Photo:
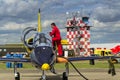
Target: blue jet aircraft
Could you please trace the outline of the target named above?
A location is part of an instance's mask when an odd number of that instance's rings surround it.
[[[40,11],[39,9],[38,16],[38,28],[30,27],[29,27],[25,29],[24,30],[22,36],[22,41],[26,47],[30,52],[31,53],[31,57],[29,59],[27,58],[0,58],[0,61],[5,61],[14,62],[14,68],[15,80],[20,80],[20,74],[21,73],[17,72],[17,62],[30,62],[37,68],[43,71],[42,72],[41,80],[47,80],[45,72],[46,70],[50,70],[52,73],[56,74],[54,67],[54,64],[57,63],[65,63],[65,67],[66,69],[64,73],[63,71],[63,80],[68,80],[69,66],[69,62],[73,67],[79,74],[81,76],[86,80],[89,80],[86,77],[81,74],[77,68],[73,65],[71,61],[89,60],[99,59],[103,59],[116,58],[113,56],[112,58],[111,56],[101,57],[92,56],[88,57],[79,57],[69,58],[61,57],[57,57],[55,51],[53,49],[51,42],[51,40],[47,38],[45,34],[40,31],[42,30],[41,23],[40,15]],[[27,38],[27,35],[31,33],[29,32],[34,32],[34,36],[30,36],[33,38]],[[110,71],[115,71],[111,69],[114,69],[112,68],[110,68],[109,71],[110,74],[112,72]],[[113,65],[113,66],[114,68],[114,66],[111,62],[109,63]],[[115,73],[114,74],[115,76]]]

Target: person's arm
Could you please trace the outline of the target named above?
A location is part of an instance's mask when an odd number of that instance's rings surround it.
[[[52,32],[49,33],[50,35],[51,36],[55,34],[55,29],[53,29]]]

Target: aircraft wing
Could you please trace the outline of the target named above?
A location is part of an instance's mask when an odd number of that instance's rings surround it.
[[[31,59],[25,58],[0,58],[0,61],[5,62],[31,62]]]
[[[92,56],[88,57],[71,57],[66,59],[69,61],[76,61],[87,60],[91,60],[104,59],[108,59],[113,58],[111,59],[116,58],[120,58],[120,57],[114,56],[102,56],[104,57],[100,56]],[[7,62],[31,62],[31,59],[29,58],[0,58],[0,61]]]
[[[120,57],[114,56],[91,56],[89,57],[74,57],[68,58],[68,61],[75,61],[86,60],[90,60],[103,59],[108,59],[113,58],[111,59],[116,58],[120,58]]]

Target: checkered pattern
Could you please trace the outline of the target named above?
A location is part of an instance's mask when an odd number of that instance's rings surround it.
[[[77,26],[81,26],[82,27],[86,25],[82,20],[81,21],[80,19],[76,25]]]
[[[88,26],[84,23],[83,22],[82,20],[79,20],[77,24],[76,23],[77,29],[71,28],[70,29],[71,25],[69,21],[68,20],[67,27],[68,25],[67,32],[67,41],[68,41],[70,45],[69,44],[67,48],[71,50],[71,49],[75,50],[75,54],[77,55],[81,55],[86,56],[90,55],[89,51],[90,53],[90,32],[91,31],[87,30],[86,26]],[[78,50],[79,49],[78,53],[76,50]]]
[[[67,41],[68,41],[70,45],[69,44],[68,49],[71,49],[78,48],[78,44],[75,39],[78,34],[78,31],[74,31],[72,28],[68,28],[67,31]]]
[[[82,47],[80,46],[80,48],[81,50],[80,50],[80,55],[83,55],[86,54],[89,55],[89,48],[90,48],[90,34],[88,30],[85,30],[85,29],[80,29],[81,31],[82,38],[79,41],[81,46],[82,45]],[[81,53],[84,53],[84,54],[81,54]],[[82,48],[82,49],[81,48]]]
[[[71,21],[72,20],[68,20],[67,23],[67,27],[72,26]]]
[[[67,25],[65,26],[70,27],[74,25],[72,23],[73,20],[75,23],[77,24],[73,26],[78,26],[79,26],[83,27],[87,25],[81,20],[79,19],[68,19],[67,21]]]

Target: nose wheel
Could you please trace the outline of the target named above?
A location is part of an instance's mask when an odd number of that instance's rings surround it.
[[[42,76],[41,76],[40,80],[47,80],[44,69],[42,72]]]
[[[40,80],[48,80],[46,79],[40,78]]]
[[[15,74],[15,80],[20,80],[20,73],[18,72],[16,73]]]

